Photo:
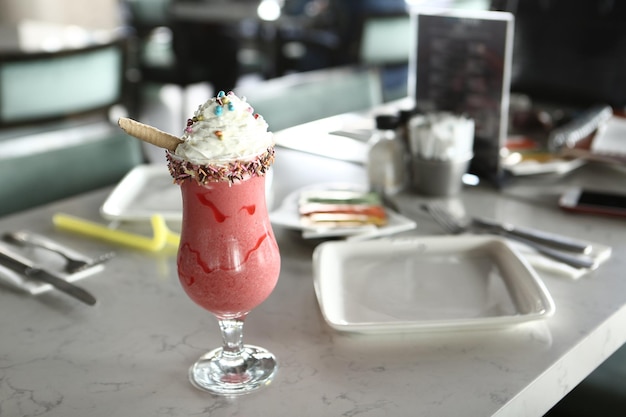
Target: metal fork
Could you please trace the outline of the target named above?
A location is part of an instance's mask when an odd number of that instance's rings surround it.
[[[453,213],[447,208],[440,204],[432,202],[430,203],[424,204],[420,207],[428,213],[435,221],[439,225],[448,233],[453,234],[459,234],[467,232],[470,230],[470,223],[464,221]]]
[[[16,232],[11,232],[3,234],[3,239],[7,242],[23,246],[29,246],[38,247],[56,253],[64,258],[66,261],[64,268],[68,274],[73,274],[94,266],[98,265],[110,259],[115,255],[114,252],[108,252],[96,258],[88,259],[80,259],[71,253],[71,250],[43,236],[29,232],[21,231]]]
[[[595,269],[599,266],[597,260],[587,255],[577,255],[561,251],[523,237],[518,235],[510,234],[506,234],[506,237],[517,241],[533,248],[538,252],[553,259],[577,268]],[[428,212],[431,216],[443,229],[452,234],[459,234],[471,231],[472,227],[471,222],[457,216],[440,203],[432,202],[427,204],[422,204],[422,209]],[[488,232],[488,230],[480,230],[484,232]]]

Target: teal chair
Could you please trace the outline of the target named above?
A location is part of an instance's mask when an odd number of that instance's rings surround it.
[[[262,114],[270,126],[271,130],[276,131],[304,123],[338,114],[365,110],[382,103],[382,90],[378,71],[371,69],[365,69],[350,66],[289,74],[284,76],[264,81],[242,85],[236,92],[239,96],[245,96],[252,105],[257,113]]]
[[[379,69],[383,91],[383,100],[387,102],[403,98],[408,95],[408,75],[410,46],[412,42],[413,33],[409,13],[364,16],[360,26],[360,39],[357,49],[357,61],[360,65],[374,67]]]
[[[139,141],[128,136],[115,125],[103,123],[96,124],[90,123],[82,127],[68,128],[20,137],[0,142],[0,178],[4,178],[0,185],[0,216],[2,216],[117,183],[133,167],[145,161]]]
[[[26,209],[80,193],[116,183],[134,166],[144,161],[141,144],[121,131],[109,118],[112,108],[123,108],[125,77],[125,40],[117,40],[107,43],[50,53],[3,55],[0,61],[0,175],[3,180],[0,184],[0,216]]]
[[[122,0],[121,3],[127,11],[128,25],[133,33],[131,44],[131,66],[134,79],[130,91],[130,116],[136,118],[140,118],[145,106],[153,97],[163,85],[170,84],[179,87],[183,103],[187,102],[187,90],[190,85],[207,81],[206,76],[202,68],[198,68],[180,60],[175,53],[172,26],[169,11],[172,0]],[[188,112],[183,106],[181,110],[182,120]]]
[[[122,102],[125,83],[126,40],[120,39],[111,42],[56,52],[24,53],[14,55],[4,54],[0,57],[0,138],[5,135],[6,128],[39,124],[49,121],[67,120],[88,114],[106,114],[111,105]]]
[[[409,59],[409,50],[411,42],[412,32],[410,18],[409,14],[401,14],[397,15],[377,15],[367,16],[363,19],[358,54],[360,63],[372,65],[407,64]]]
[[[200,22],[179,21],[170,13],[174,0],[122,0],[121,4],[125,6],[128,12],[128,24],[134,33],[133,40],[133,66],[136,71],[137,79],[132,92],[133,103],[131,114],[138,118],[156,88],[166,85],[178,86],[184,104],[181,109],[182,120],[196,108],[185,108],[189,100],[189,90],[192,85],[208,83],[212,85],[225,83],[229,85],[220,88],[230,88],[235,85],[239,74],[235,64],[231,69],[228,63],[233,64],[237,62],[237,51],[235,47],[234,36],[227,36],[220,31],[212,29],[213,25],[205,25]],[[210,45],[223,45],[224,49],[216,49]],[[233,32],[238,34],[238,28],[234,25]],[[223,52],[213,56],[214,50]],[[198,47],[199,42],[206,48]]]

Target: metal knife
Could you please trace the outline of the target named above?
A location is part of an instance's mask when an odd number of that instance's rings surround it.
[[[41,248],[57,254],[64,258],[66,262],[65,267],[65,272],[71,274],[77,273],[86,269],[96,266],[105,262],[112,258],[115,254],[111,252],[106,253],[96,258],[90,258],[85,255],[46,236],[30,231],[21,230],[13,232],[6,232],[0,237],[5,241],[9,243],[21,246],[27,246]]]
[[[489,219],[481,218],[472,218],[473,227],[497,232],[500,234],[516,236],[557,249],[583,254],[589,254],[593,247],[587,242],[582,241],[565,236],[546,232],[536,229],[524,228],[507,223],[500,223]]]
[[[0,263],[16,272],[20,273],[29,278],[45,282],[50,284],[59,290],[75,298],[88,305],[94,305],[96,302],[96,298],[84,289],[69,282],[51,272],[37,266],[34,262],[18,253],[3,245],[0,245]]]

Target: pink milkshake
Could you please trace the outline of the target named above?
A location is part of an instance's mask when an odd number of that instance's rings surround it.
[[[265,178],[258,176],[237,183],[219,182],[200,185],[193,181],[186,181],[181,184],[183,200],[183,220],[181,238],[178,255],[178,268],[180,281],[188,296],[198,304],[219,317],[229,318],[245,315],[268,297],[276,284],[280,268],[279,252],[268,217],[265,201]]]
[[[183,203],[183,220],[177,262],[180,281],[187,295],[194,301],[217,317],[222,335],[222,346],[203,355],[189,368],[189,380],[195,387],[214,394],[230,396],[249,392],[267,385],[276,374],[277,364],[275,356],[261,347],[243,344],[243,323],[248,313],[268,297],[276,285],[280,270],[280,254],[270,223],[265,200],[265,175],[274,160],[274,140],[266,122],[245,100],[232,93],[221,92],[200,106],[188,121],[182,137],[178,137],[127,118],[120,118],[119,124],[128,134],[168,150],[167,158],[171,175],[181,188]]]
[[[167,142],[169,168],[174,180],[181,188],[183,203],[183,220],[177,261],[179,278],[185,292],[192,300],[216,316],[222,333],[222,346],[203,355],[189,370],[190,381],[198,388],[215,394],[230,395],[245,393],[267,385],[275,374],[277,367],[275,357],[265,349],[242,342],[244,320],[248,313],[264,301],[274,289],[280,272],[280,254],[270,223],[265,200],[265,175],[274,160],[274,141],[265,121],[245,100],[232,93],[221,92],[198,108],[188,122],[182,138],[168,138],[156,132],[157,139],[153,143],[163,140]]]

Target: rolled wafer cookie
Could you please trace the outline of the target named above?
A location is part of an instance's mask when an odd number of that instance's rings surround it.
[[[182,139],[153,127],[122,116],[118,121],[120,128],[130,135],[136,138],[168,150],[174,152],[176,148],[182,142]]]

